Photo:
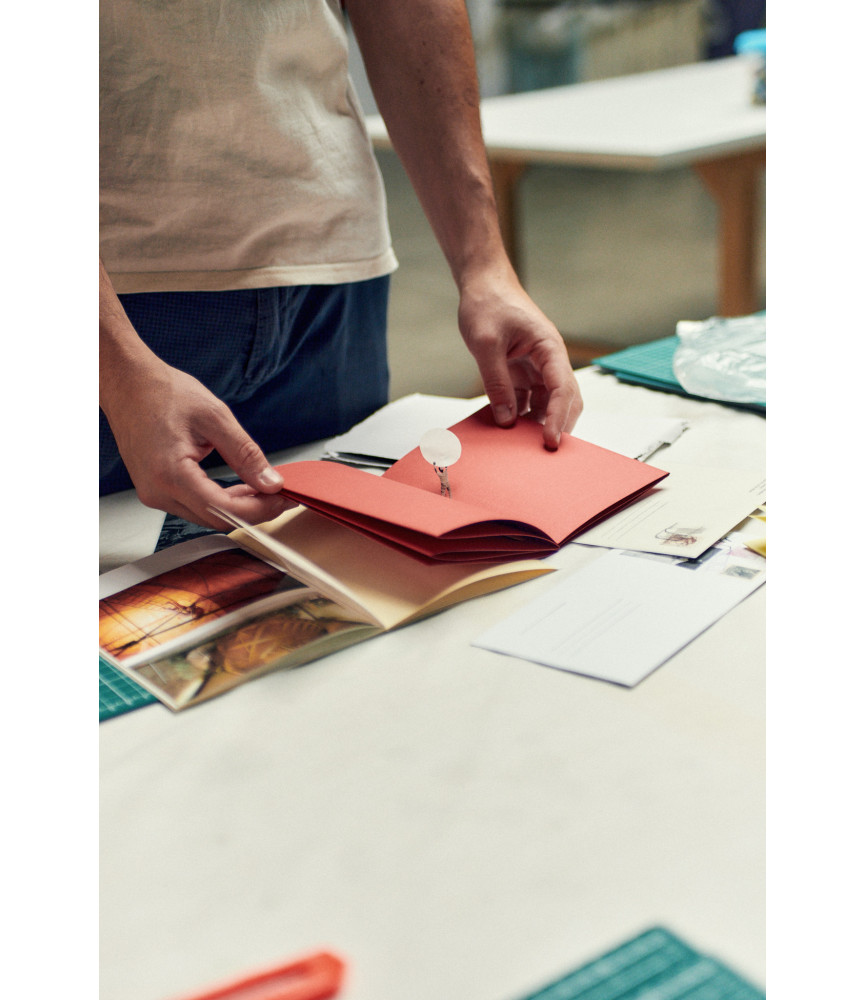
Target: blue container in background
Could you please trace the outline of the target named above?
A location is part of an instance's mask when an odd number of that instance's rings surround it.
[[[756,104],[766,104],[766,29],[757,29],[740,33],[734,40],[734,50],[736,54],[749,57],[754,62],[754,75],[752,101]]]

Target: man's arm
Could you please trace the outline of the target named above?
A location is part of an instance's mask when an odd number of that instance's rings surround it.
[[[462,335],[479,368],[496,420],[503,425],[512,424],[518,413],[528,412],[544,422],[544,441],[548,448],[556,448],[562,431],[571,431],[583,405],[561,335],[523,290],[504,249],[499,228],[494,195],[480,127],[479,96],[472,39],[464,0],[346,0],[345,4],[364,59],[368,77],[394,147],[402,161],[450,267],[459,291],[458,323]]]
[[[268,463],[263,453],[237,422],[229,409],[196,379],[164,363],[140,339],[126,315],[100,259],[100,402],[141,502],[148,506],[158,508],[205,526],[225,528],[225,522],[207,512],[208,505],[217,503],[251,523],[269,520],[293,504],[278,496],[261,495],[277,493],[283,485],[281,477]],[[225,490],[209,479],[199,464],[214,448],[245,483]]]

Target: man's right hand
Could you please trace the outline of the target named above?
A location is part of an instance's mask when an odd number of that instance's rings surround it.
[[[295,504],[277,495],[284,483],[254,441],[244,431],[227,406],[193,377],[163,364],[163,368],[129,385],[121,398],[112,405],[106,415],[140,500],[147,506],[161,509],[202,525],[226,529],[226,523],[207,509],[215,503],[253,524],[269,520]],[[226,490],[210,480],[199,464],[214,448],[244,483]]]
[[[207,508],[216,503],[252,524],[272,519],[295,504],[279,495],[283,479],[269,464],[261,450],[240,425],[228,407],[195,378],[166,364],[143,343],[132,327],[100,261],[100,402],[141,503],[182,517],[200,525],[225,529],[227,524]],[[210,480],[199,464],[214,448],[244,483],[225,489]]]

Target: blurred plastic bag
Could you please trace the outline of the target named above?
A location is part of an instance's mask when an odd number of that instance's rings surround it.
[[[738,403],[766,403],[766,315],[762,314],[729,318],[712,317],[705,321],[682,321],[677,323],[676,332],[679,339],[673,358],[673,367],[676,378],[688,393],[716,400]]]

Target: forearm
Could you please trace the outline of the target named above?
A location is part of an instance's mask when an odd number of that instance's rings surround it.
[[[140,376],[156,358],[136,333],[117,296],[101,259],[99,261],[99,403],[110,420],[113,400],[123,393],[131,378]]]
[[[470,25],[463,0],[347,0],[346,4],[375,96],[395,149],[403,163],[460,289],[478,273],[495,270],[504,274],[511,269],[500,235],[493,191],[480,125],[478,87]]]
[[[502,242],[489,167],[481,131],[478,88],[472,39],[464,0],[345,0],[380,112],[451,269],[459,291],[458,326],[477,363],[496,421],[506,427],[521,413],[530,413],[544,423],[544,444],[551,449],[558,447],[561,433],[572,428],[582,405],[562,339],[553,324],[531,301],[517,279]]]

